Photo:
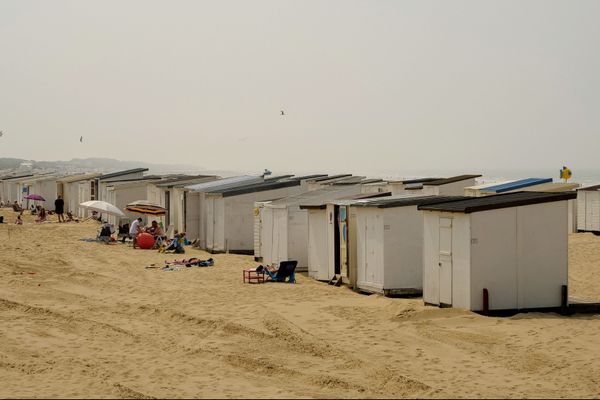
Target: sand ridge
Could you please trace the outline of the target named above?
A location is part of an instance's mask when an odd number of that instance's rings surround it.
[[[284,398],[421,397],[600,397],[599,317],[590,315],[522,314],[508,318],[491,318],[460,310],[425,307],[420,299],[391,299],[357,294],[344,287],[334,287],[300,276],[296,285],[281,284],[243,285],[241,269],[258,265],[247,255],[214,255],[216,266],[205,268],[184,268],[174,271],[143,268],[152,263],[159,265],[176,257],[119,245],[80,242],[79,238],[94,237],[99,225],[92,221],[76,224],[33,224],[27,215],[25,226],[0,225],[0,381],[0,397],[270,397]],[[600,257],[600,238],[586,233],[570,236],[570,286],[572,296],[600,299],[600,279],[596,262]],[[208,258],[212,255],[192,249],[185,256]],[[11,211],[0,210],[9,223],[15,218]]]

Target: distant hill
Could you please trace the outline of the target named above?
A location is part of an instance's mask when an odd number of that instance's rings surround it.
[[[0,158],[0,169],[16,169],[23,163],[27,162],[32,163],[32,167],[36,169],[48,169],[62,171],[87,171],[110,172],[135,168],[149,168],[152,173],[199,173],[204,171],[202,167],[187,165],[179,165],[157,164],[135,161],[124,161],[107,158],[98,158],[74,159],[67,161],[40,161],[10,158]]]

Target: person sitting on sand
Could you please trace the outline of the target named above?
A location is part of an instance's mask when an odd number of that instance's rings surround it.
[[[46,221],[46,211],[44,207],[41,207],[39,213],[39,214],[35,221],[37,223],[41,223]]]
[[[66,222],[71,222],[76,221],[74,222],[79,222],[78,219],[75,219],[71,211],[68,211],[66,214]]]
[[[100,239],[99,240],[103,241],[108,244],[111,240],[112,235],[115,231],[114,226],[106,221],[105,221],[102,226],[98,237]]]
[[[135,250],[137,243],[137,236],[138,234],[143,232],[141,227],[142,219],[140,216],[138,219],[134,220],[130,227],[129,232],[129,237],[132,238],[133,242],[133,247]]]
[[[23,225],[23,221],[21,217],[21,214],[18,214],[15,222],[16,225]]]
[[[23,211],[23,209],[16,200],[15,200],[12,206],[13,207],[13,211],[18,212]]]
[[[172,252],[177,254],[181,254],[185,253],[184,246],[186,240],[185,233],[186,232],[178,233],[176,231],[174,238],[163,251],[164,252]]]

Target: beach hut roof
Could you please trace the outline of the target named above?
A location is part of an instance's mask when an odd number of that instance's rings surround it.
[[[198,175],[194,176],[189,176],[171,179],[166,179],[155,185],[158,187],[169,187],[167,188],[176,187],[183,187],[189,185],[210,181],[214,181],[219,178],[215,175]]]
[[[574,199],[577,197],[576,192],[560,192],[556,193],[538,192],[517,192],[483,197],[471,197],[467,199],[419,206],[419,210],[447,211],[451,212],[470,213],[498,209],[550,202]]]
[[[478,178],[482,176],[481,174],[477,174],[475,175],[460,175],[447,178],[445,178],[429,181],[423,182],[423,185],[432,186],[438,186],[452,183],[459,182],[465,180]]]
[[[425,196],[405,195],[403,196],[395,196],[387,198],[367,200],[355,203],[354,205],[361,207],[368,207],[387,208],[411,206],[418,205],[416,206],[425,205],[468,199],[470,197],[460,196]]]
[[[541,184],[527,187],[521,189],[521,191],[546,192],[560,192],[569,191],[577,189],[581,185],[578,183],[552,182],[551,182]]]
[[[326,178],[327,176],[327,174],[314,174],[312,175],[308,175],[296,177],[295,176],[290,178],[288,179],[290,180],[305,181],[314,181],[314,179],[321,178]]]
[[[145,172],[149,170],[148,168],[137,168],[133,169],[125,170],[107,174],[101,175],[96,178],[99,180],[104,180],[130,174],[142,172]]]
[[[256,183],[265,181],[261,176],[255,176],[244,175],[240,176],[237,176],[225,178],[213,181],[190,185],[184,187],[193,191],[202,192],[206,192],[220,188],[241,186],[246,185],[250,183]]]
[[[308,200],[300,204],[301,209],[325,209],[327,204],[350,204],[356,201],[363,199],[391,196],[391,192],[380,192],[378,193],[362,193],[348,196],[344,196],[336,199],[313,199],[312,201]]]
[[[344,195],[348,192],[347,188],[342,188],[327,187],[319,189],[275,200],[269,203],[276,205],[297,205],[301,204],[305,202],[318,201],[322,201],[330,199],[334,199]]]
[[[432,177],[428,177],[430,178],[422,178],[408,179],[398,181],[406,185],[415,184],[422,184],[426,182],[430,182],[435,181],[442,179],[443,178]]]
[[[86,180],[95,178],[101,175],[100,173],[89,173],[85,174],[68,175],[57,180],[63,183],[71,183]]]
[[[464,188],[466,189],[475,190],[479,190],[491,187],[514,182],[516,180],[508,180],[504,181],[500,181],[484,183],[472,186],[466,187]]]
[[[292,178],[295,176],[292,174],[286,174],[288,175],[271,176],[267,176],[263,179],[266,181],[278,181]]]
[[[542,184],[543,183],[552,182],[552,178],[527,178],[525,179],[517,180],[512,182],[499,184],[482,189],[481,192],[497,193],[501,193],[515,190],[523,188],[530,186]]]
[[[335,182],[341,179],[347,178],[352,176],[352,174],[337,174],[339,175],[334,175],[321,177],[309,180],[312,182],[327,183]]]
[[[595,191],[600,190],[600,184],[598,184],[594,185],[580,188],[577,190],[588,191]]]
[[[25,178],[34,176],[32,175],[34,174],[25,174],[21,175],[9,175],[3,176],[0,180],[13,180]]]
[[[222,194],[223,197],[229,197],[252,193],[260,192],[290,187],[299,186],[301,182],[297,181],[265,181],[263,182],[255,183],[237,187],[233,188],[227,188],[212,190],[208,193]]]

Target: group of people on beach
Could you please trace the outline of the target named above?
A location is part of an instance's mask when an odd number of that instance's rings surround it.
[[[162,226],[155,220],[151,221],[150,225],[146,227],[143,224],[143,220],[140,216],[130,224],[124,224],[119,227],[118,235],[122,238],[123,244],[127,238],[132,240],[134,249],[139,247],[139,241],[140,235],[145,234],[150,235],[153,240],[152,248],[156,249],[160,252],[171,252],[179,254],[185,253],[184,246],[192,243],[187,240],[185,232],[181,232],[175,231],[173,239],[168,238]],[[100,231],[99,238],[106,242],[112,241],[112,236],[116,231],[113,225],[104,221]]]
[[[64,201],[60,195],[59,195],[54,203],[54,211],[47,211],[44,206],[32,204],[29,209],[31,215],[36,215],[35,223],[42,223],[47,221],[48,215],[56,214],[59,223],[71,222],[76,220],[71,212],[67,212],[65,218],[64,207]],[[11,204],[3,202],[5,201],[0,201],[0,207],[11,206],[13,211],[18,213],[15,220],[15,225],[23,225],[23,215],[25,208],[16,200]]]

